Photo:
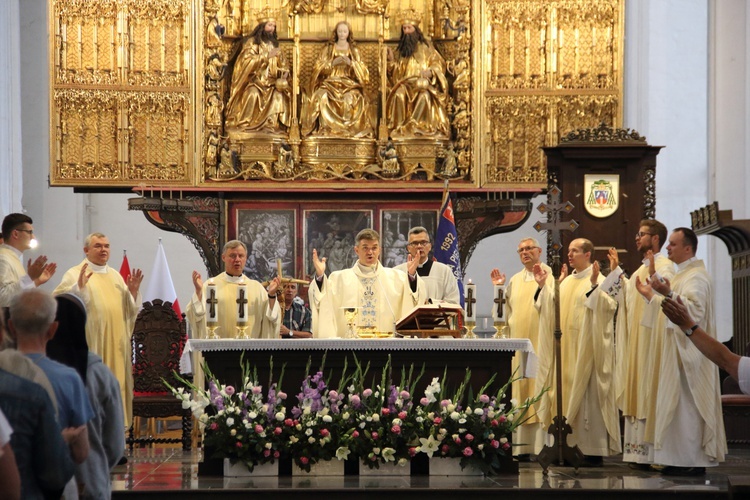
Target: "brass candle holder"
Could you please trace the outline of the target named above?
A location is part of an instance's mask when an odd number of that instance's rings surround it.
[[[216,325],[208,325],[207,328],[207,337],[205,338],[213,340],[220,339],[220,337],[216,332],[216,331],[219,327]]]

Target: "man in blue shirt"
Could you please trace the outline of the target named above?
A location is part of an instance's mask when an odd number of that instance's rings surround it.
[[[54,390],[58,403],[58,420],[62,428],[83,428],[77,439],[70,443],[74,461],[81,464],[88,456],[89,448],[88,433],[85,425],[94,415],[91,405],[81,378],[74,369],[50,359],[46,355],[46,343],[54,336],[57,326],[55,319],[57,303],[51,295],[39,289],[31,289],[18,294],[11,300],[9,327],[16,339],[17,349],[35,362],[46,374]]]

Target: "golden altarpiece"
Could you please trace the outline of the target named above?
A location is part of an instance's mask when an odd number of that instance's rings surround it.
[[[191,237],[212,271],[218,269],[217,248],[232,232],[227,226],[233,202],[261,202],[269,206],[294,199],[302,211],[306,203],[329,203],[335,207],[372,203],[415,203],[437,209],[446,179],[454,196],[463,265],[482,237],[514,229],[529,216],[531,196],[548,188],[543,147],[555,146],[566,132],[600,125],[621,125],[624,0],[351,0],[54,0],[49,4],[51,84],[51,184],[85,190],[137,190],[143,197],[131,200],[131,209],[143,210],[154,224]]]

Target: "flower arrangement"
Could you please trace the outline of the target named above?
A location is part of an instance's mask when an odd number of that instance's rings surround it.
[[[255,465],[275,462],[286,450],[285,422],[286,412],[284,405],[287,395],[279,389],[284,369],[278,383],[271,383],[264,397],[263,388],[258,382],[257,370],[250,370],[249,364],[243,364],[243,383],[239,390],[233,386],[219,384],[205,363],[203,367],[208,384],[207,391],[176,375],[179,381],[192,390],[192,394],[181,387],[175,388],[164,382],[175,396],[181,400],[184,409],[190,408],[199,423],[205,430],[205,444],[215,448],[214,456],[218,458],[229,458],[231,463],[242,462],[252,471]]]
[[[489,475],[501,470],[501,457],[510,453],[509,435],[528,418],[528,412],[544,392],[520,404],[513,400],[507,405],[502,403],[514,377],[492,395],[486,391],[494,383],[494,376],[473,396],[468,389],[470,372],[452,394],[437,376],[427,386],[422,397],[417,400],[413,393],[425,370],[415,373],[414,367],[402,369],[399,383],[394,385],[390,358],[380,375],[367,385],[369,366],[364,367],[355,359],[356,369],[348,375],[346,365],[336,389],[331,389],[325,379],[323,367],[302,381],[296,404],[286,409],[284,403],[288,396],[279,389],[283,372],[278,383],[270,382],[265,398],[256,372],[243,363],[243,385],[238,392],[234,387],[221,385],[204,364],[208,385],[207,392],[180,378],[192,391],[169,387],[185,408],[190,408],[205,431],[205,442],[217,450],[215,455],[244,463],[249,468],[281,458],[291,458],[299,468],[308,471],[318,461],[358,459],[364,467],[376,468],[389,463],[404,466],[420,452],[432,457],[460,457],[462,467],[472,466]],[[310,362],[305,372],[310,373]]]

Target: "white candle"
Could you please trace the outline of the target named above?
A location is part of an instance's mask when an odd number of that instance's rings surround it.
[[[205,298],[206,322],[209,324],[214,324],[218,322],[218,299],[216,293],[216,286],[212,278],[206,283],[205,295],[204,300]]]
[[[492,317],[494,322],[504,321],[504,304],[499,304],[495,302],[501,295],[504,299],[504,285],[500,285],[495,284],[493,287]]]
[[[243,278],[238,285],[237,290],[237,299],[236,303],[237,319],[236,318],[237,323],[246,323],[248,320],[248,304],[247,287],[245,283]]]
[[[469,279],[465,287],[465,320],[468,322],[476,322],[476,302],[477,304],[476,285]]]

